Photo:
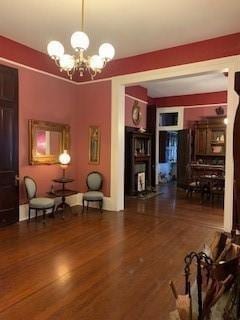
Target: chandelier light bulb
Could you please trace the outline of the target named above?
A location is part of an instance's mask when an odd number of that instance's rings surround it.
[[[89,39],[86,33],[78,31],[76,32],[74,32],[71,37],[71,46],[72,46],[74,50],[79,51],[82,49],[83,50],[87,50],[87,49],[89,46]]]
[[[109,43],[103,43],[99,48],[99,56],[104,59],[109,60],[113,59],[113,58],[115,54],[115,50],[113,46]]]
[[[65,165],[69,164],[71,160],[71,158],[69,154],[68,155],[67,150],[64,150],[62,154],[59,155],[59,160],[60,164]]]
[[[228,118],[226,118],[228,117],[224,118],[224,124],[227,125],[228,123]]]
[[[63,70],[68,71],[72,70],[74,68],[75,62],[74,57],[68,54],[64,54],[60,59],[59,62],[60,66]]]
[[[64,48],[62,44],[58,41],[53,41],[49,42],[49,43],[47,47],[47,49],[49,56],[50,56],[55,59],[60,59],[64,54]]]
[[[98,55],[89,56],[84,53],[89,48],[89,39],[87,34],[83,32],[85,19],[84,16],[84,6],[85,0],[78,0],[81,1],[82,7],[81,14],[82,12],[81,21],[81,31],[77,31],[72,34],[70,41],[72,47],[74,51],[73,55],[64,54],[64,48],[62,44],[58,41],[52,41],[48,44],[47,49],[48,53],[62,73],[62,71],[65,71],[68,77],[72,80],[74,73],[78,72],[79,76],[81,77],[88,73],[92,80],[99,73],[101,73],[102,69],[106,66],[107,62],[114,58],[115,50],[113,46],[109,43],[103,43],[99,48]]]
[[[104,62],[102,58],[98,55],[93,55],[90,59],[90,63],[89,61],[91,69],[96,70],[102,69],[104,66]]]

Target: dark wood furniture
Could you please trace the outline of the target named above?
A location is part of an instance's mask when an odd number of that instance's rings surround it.
[[[61,201],[56,208],[56,213],[58,210],[62,210],[64,213],[64,211],[66,208],[70,208],[70,206],[66,201],[66,197],[74,194],[78,193],[77,191],[66,189],[65,186],[68,183],[70,183],[74,181],[73,179],[65,178],[59,178],[57,179],[53,179],[53,182],[62,184],[62,188],[54,191],[52,194],[55,197],[61,197]],[[50,195],[50,193],[47,194]]]
[[[204,200],[204,194],[207,194],[208,200],[209,198],[212,202],[212,204],[213,204],[216,197],[221,198],[223,201],[224,199],[225,177],[223,176],[207,175],[203,175],[199,177],[200,184],[201,190],[202,203]]]
[[[0,148],[1,152],[0,159],[0,226],[2,226],[17,222],[19,219],[19,181],[18,174],[19,170],[18,165],[19,165],[18,156],[18,70],[6,66],[0,65]]]
[[[211,163],[215,162],[215,164],[225,163],[225,152],[226,130],[226,126],[224,123],[224,117],[213,117],[211,118],[207,118],[204,120],[198,121],[195,126],[195,160],[197,161],[201,159],[204,163]]]
[[[234,193],[233,214],[233,230],[240,229],[240,149],[239,145],[240,129],[240,101],[239,99],[238,109],[237,109],[235,118],[233,136],[233,146],[234,168]],[[240,96],[240,72],[236,72],[238,73],[235,73],[235,89],[236,93]]]
[[[136,128],[126,127],[125,132],[125,194],[130,195],[134,195],[138,194],[138,174],[145,172],[145,190],[151,190],[151,166],[152,162],[151,156],[152,134],[146,132],[144,133],[139,132]]]

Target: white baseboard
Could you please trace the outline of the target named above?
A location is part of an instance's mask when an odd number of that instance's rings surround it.
[[[66,202],[71,206],[82,205],[82,198],[83,194],[82,193],[78,193],[78,194],[73,195],[66,198]],[[28,204],[24,204],[19,206],[19,221],[27,220],[28,218]],[[112,211],[114,207],[112,203],[111,197],[104,197],[103,206],[103,210]],[[90,202],[89,205],[89,207],[97,208],[98,207],[96,203]],[[58,205],[60,203],[61,199],[62,198],[56,198],[55,200],[55,204]],[[39,215],[42,215],[42,213],[40,210]],[[34,211],[33,213],[32,211],[32,215],[35,215]],[[49,213],[48,211],[47,214]]]

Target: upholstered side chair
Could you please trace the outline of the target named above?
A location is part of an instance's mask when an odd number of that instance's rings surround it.
[[[42,211],[43,213],[43,220],[45,223],[46,212],[47,210],[51,210],[51,214],[54,214],[55,206],[54,199],[49,198],[45,197],[38,197],[36,196],[37,192],[37,187],[36,183],[34,179],[28,176],[24,176],[24,182],[26,190],[28,201],[29,203],[28,220],[29,223],[31,215],[31,210],[35,210],[35,216],[37,219],[38,211]]]
[[[88,189],[88,191],[83,194],[82,203],[82,213],[84,212],[85,202],[86,200],[87,204],[87,209],[88,211],[89,202],[98,202],[99,204],[99,208],[101,213],[102,211],[103,203],[103,199],[104,195],[103,194],[100,190],[102,189],[103,179],[103,178],[102,174],[96,171],[92,171],[94,172],[89,173],[87,177],[86,182]]]

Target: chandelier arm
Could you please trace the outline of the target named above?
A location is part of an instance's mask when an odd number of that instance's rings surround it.
[[[81,27],[81,31],[84,31],[84,0],[82,0],[82,12]]]

